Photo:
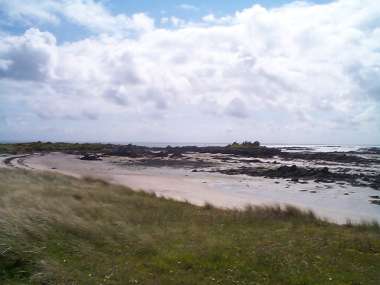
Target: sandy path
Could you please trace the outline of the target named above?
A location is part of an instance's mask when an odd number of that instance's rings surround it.
[[[354,187],[347,185],[324,185],[311,182],[305,185],[292,183],[283,179],[276,179],[276,183],[272,180],[259,177],[238,176],[230,176],[217,173],[204,173],[200,172],[194,173],[190,169],[161,167],[143,168],[122,165],[123,158],[113,157],[104,158],[103,161],[80,161],[77,156],[58,153],[52,153],[45,155],[33,155],[11,159],[12,167],[18,167],[57,172],[78,177],[89,176],[101,178],[111,182],[128,186],[133,189],[154,192],[158,195],[179,200],[186,200],[198,206],[208,202],[220,207],[232,208],[236,207],[240,208],[250,204],[258,205],[269,204],[291,204],[303,208],[311,209],[319,215],[335,222],[342,223],[349,219],[353,221],[368,220],[375,220],[380,221],[380,206],[368,203],[370,195],[380,195],[379,191],[363,187]]]

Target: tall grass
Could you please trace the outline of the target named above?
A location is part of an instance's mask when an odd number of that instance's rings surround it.
[[[35,173],[19,170],[0,169],[0,284],[379,284],[380,276],[380,231],[378,225],[336,225],[317,219],[312,212],[305,212],[293,207],[248,207],[243,210],[223,210],[214,207],[210,204],[200,207],[157,197],[153,194],[132,191],[122,186],[111,185],[103,181],[89,177],[82,180],[55,174]]]

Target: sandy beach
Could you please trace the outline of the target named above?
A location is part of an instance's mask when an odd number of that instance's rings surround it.
[[[379,191],[366,187],[357,187],[344,183],[318,183],[311,181],[300,183],[295,183],[286,179],[270,179],[262,177],[252,177],[245,175],[228,175],[217,172],[204,171],[214,169],[216,161],[222,157],[208,154],[189,154],[189,163],[179,166],[151,165],[145,165],[147,160],[115,156],[108,156],[96,161],[79,160],[79,155],[56,153],[35,154],[1,157],[1,167],[11,167],[42,171],[51,171],[78,177],[90,176],[103,179],[109,182],[124,185],[136,190],[141,190],[155,193],[160,196],[189,202],[198,205],[210,203],[218,207],[231,208],[242,208],[248,205],[270,205],[277,204],[284,205],[289,204],[314,211],[317,215],[337,223],[344,223],[348,220],[359,222],[364,220],[369,221],[375,220],[380,221],[380,206],[369,202],[371,198],[379,195]],[[217,166],[227,170],[232,164],[244,164],[244,162],[226,162],[224,157],[223,163]],[[205,167],[197,171],[193,169],[193,161],[203,161]],[[291,161],[300,165],[309,162]],[[210,168],[207,163],[214,166]],[[266,162],[272,163],[273,159]]]

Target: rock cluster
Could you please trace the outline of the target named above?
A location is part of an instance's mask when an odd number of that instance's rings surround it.
[[[242,167],[234,169],[221,169],[216,171],[224,174],[231,175],[245,174],[245,175],[269,178],[280,178],[289,179],[294,182],[299,182],[299,180],[313,180],[316,182],[332,183],[338,181],[343,181],[355,186],[367,186],[380,191],[380,175],[374,175],[361,173],[359,174],[332,172],[327,167],[317,168],[311,168],[299,167],[295,165],[289,166],[284,165],[277,168],[247,167]]]
[[[102,160],[100,155],[94,154],[84,154],[84,155],[80,157],[80,160],[94,161],[98,160]]]

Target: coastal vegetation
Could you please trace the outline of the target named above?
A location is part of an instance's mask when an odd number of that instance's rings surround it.
[[[217,153],[232,154],[244,156],[267,157],[271,157],[282,152],[278,149],[261,146],[258,142],[251,143],[245,142],[241,144],[235,143],[231,145],[223,146],[205,146],[201,147],[195,146],[189,146],[173,147],[169,146],[165,147],[151,147],[129,144],[113,144],[89,143],[41,142],[37,142],[6,144],[0,144],[0,154],[29,154],[35,152],[59,152],[80,154],[99,153],[106,155],[111,155],[135,157],[147,156],[161,157],[173,155],[178,156],[187,152],[212,153],[216,154]]]
[[[16,143],[0,144],[0,153],[17,154],[37,152],[54,152],[52,151],[61,152],[104,152],[112,146],[110,144],[92,143],[72,143],[58,142],[54,143],[50,142],[46,142],[36,141],[38,142],[20,143]]]
[[[380,276],[380,226],[375,223],[336,225],[317,218],[314,214],[291,207],[281,208],[277,206],[256,208],[248,207],[244,210],[227,210],[215,208],[210,204],[200,207],[181,202],[160,198],[152,194],[133,191],[125,187],[111,184],[91,177],[80,179],[57,174],[0,168],[0,284],[224,284],[379,284]]]
[[[226,147],[238,149],[241,148],[256,148],[260,147],[260,142],[258,141],[253,142],[247,141],[243,141],[242,143],[234,142]]]
[[[39,141],[35,142],[21,143],[16,143],[0,144],[0,153],[17,154],[23,153],[40,152],[50,152],[54,151],[61,152],[98,152],[109,153],[121,148],[125,148],[137,150],[152,149],[165,149],[169,151],[175,152],[177,149],[181,150],[185,147],[173,147],[169,146],[165,148],[151,148],[129,144],[125,145],[108,144],[98,143],[85,143],[49,142],[44,142]],[[257,141],[253,142],[245,141],[241,143],[235,142],[224,147],[216,147],[217,151],[222,148],[229,149],[245,149],[256,148],[256,149],[260,147],[260,142]]]

